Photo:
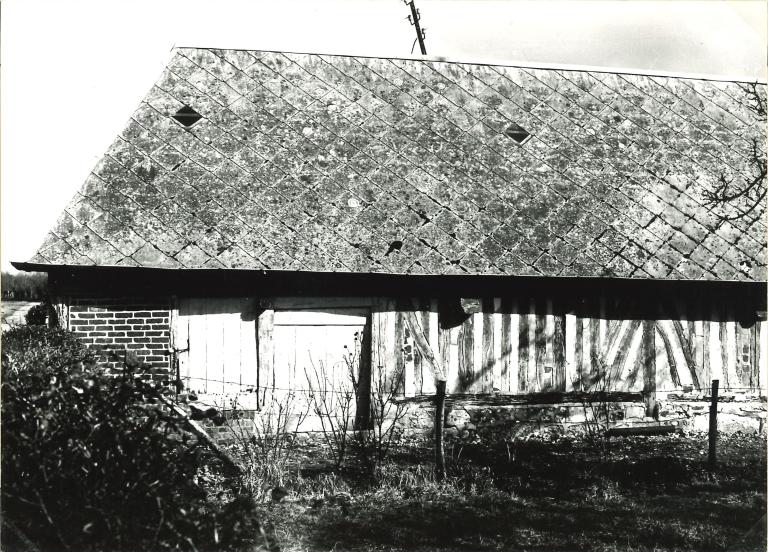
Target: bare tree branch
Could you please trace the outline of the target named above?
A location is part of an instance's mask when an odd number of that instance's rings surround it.
[[[768,114],[766,107],[766,99],[759,94],[757,87],[757,83],[746,83],[738,85],[747,98],[747,108],[755,114],[758,119],[764,120]]]
[[[723,173],[719,176],[718,181],[702,192],[705,206],[714,210],[716,215],[722,220],[727,221],[761,216],[766,196],[766,176],[768,172],[768,165],[762,143],[758,138],[752,138],[751,143],[750,162],[752,177],[729,178]],[[766,109],[766,100],[759,92],[756,83],[738,85],[745,95],[745,105],[753,114],[758,121],[764,123],[768,117],[768,113]]]

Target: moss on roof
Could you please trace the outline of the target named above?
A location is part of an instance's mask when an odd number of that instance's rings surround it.
[[[742,199],[708,208],[705,191],[720,182],[755,178],[754,144],[764,141],[765,123],[749,106],[755,96],[765,101],[765,86],[681,78],[394,59],[185,48],[177,50],[165,70],[48,235],[32,262],[41,264],[404,273],[409,274],[480,274],[693,279],[765,281],[766,233],[762,205],[750,210]],[[203,117],[188,128],[172,117],[186,105]],[[532,136],[521,146],[507,134],[520,126]]]

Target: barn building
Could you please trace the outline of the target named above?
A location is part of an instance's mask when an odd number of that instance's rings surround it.
[[[698,423],[712,379],[718,379],[732,419],[762,428],[766,359],[765,84],[600,71],[256,51],[179,48],[119,135],[62,214],[33,258],[16,268],[47,272],[63,325],[100,350],[132,351],[165,379],[180,378],[186,389],[208,397],[249,396],[256,411],[269,392],[306,389],[309,368],[320,366],[341,379],[352,356],[364,387],[381,374],[397,375],[399,400],[422,406],[435,391],[434,363],[446,379],[451,420],[459,420],[463,402],[530,423],[577,421],[576,394],[606,388],[623,408],[617,417],[640,420],[672,418]]]

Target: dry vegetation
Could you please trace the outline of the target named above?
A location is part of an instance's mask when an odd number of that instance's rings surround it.
[[[356,469],[354,464],[342,470],[317,463],[318,451],[304,446],[297,451],[304,469],[296,465],[285,476],[286,499],[259,507],[259,517],[270,522],[284,550],[306,551],[325,550],[589,550],[667,551],[678,550],[765,550],[765,534],[758,522],[765,524],[766,457],[763,436],[739,434],[721,439],[720,464],[712,474],[705,467],[707,443],[705,434],[684,436],[640,437],[615,441],[608,456],[578,440],[541,438],[517,443],[510,452],[486,447],[454,448],[449,460],[449,476],[443,484],[435,480],[428,442],[401,443],[391,457],[371,473]]]
[[[273,416],[248,438],[235,443],[231,450],[247,468],[243,476],[226,476],[220,465],[167,413],[146,403],[150,389],[126,372],[121,379],[108,376],[92,366],[81,344],[64,331],[21,326],[3,334],[3,550],[35,550],[22,542],[27,535],[40,550],[182,550],[251,551],[533,550],[660,551],[687,550],[765,550],[766,458],[764,435],[737,434],[720,438],[718,467],[706,470],[707,435],[696,434],[614,439],[608,447],[547,432],[524,440],[506,441],[490,438],[473,445],[448,447],[448,477],[441,483],[435,478],[429,439],[394,439],[384,456],[366,434],[351,432],[345,459],[341,466],[321,438],[308,442],[289,430],[290,404],[273,404]]]

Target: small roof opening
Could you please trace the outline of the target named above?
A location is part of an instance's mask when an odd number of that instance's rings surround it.
[[[519,125],[515,123],[511,123],[505,130],[505,134],[513,140],[519,145],[522,145],[529,140],[531,136],[529,132]]]
[[[185,105],[177,111],[172,117],[182,125],[187,128],[191,127],[194,124],[202,118],[202,116],[189,106]]]

